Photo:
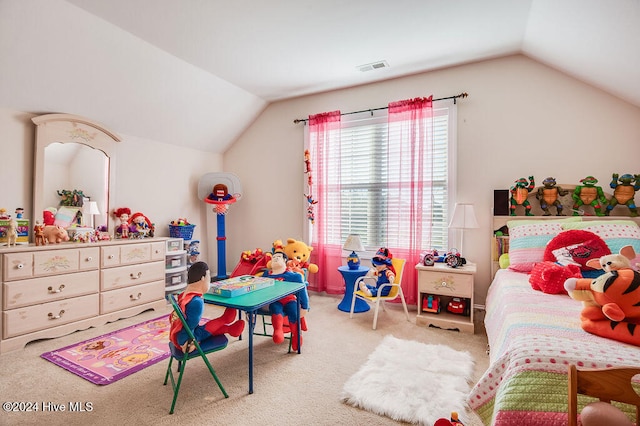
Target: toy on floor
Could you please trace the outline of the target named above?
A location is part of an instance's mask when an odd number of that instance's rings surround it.
[[[610,186],[614,191],[613,195],[609,201],[605,211],[605,215],[609,216],[614,207],[619,204],[627,206],[630,212],[630,216],[634,217],[638,216],[638,211],[634,199],[635,192],[640,189],[640,175],[638,174],[633,175],[629,174],[624,174],[620,176],[614,173],[612,176],[612,180]]]
[[[556,179],[552,177],[548,177],[543,181],[543,185],[538,190],[536,196],[540,203],[540,207],[544,212],[543,216],[551,216],[549,209],[552,206],[556,207],[556,216],[562,216],[563,207],[559,199],[560,196],[564,196],[570,192],[556,185]]]
[[[453,411],[451,415],[450,419],[442,418],[438,419],[434,424],[434,426],[464,426],[464,425],[461,421],[460,423],[459,417],[457,412]]]
[[[529,180],[527,183],[527,179],[523,178],[516,180],[514,185],[510,189],[511,196],[510,201],[510,216],[516,216],[516,206],[522,205],[525,209],[525,216],[532,216],[530,203],[527,198],[529,194],[535,187],[535,181],[533,176],[529,176]]]
[[[596,215],[599,216],[604,216],[605,214],[602,210],[607,201],[604,195],[604,193],[601,187],[595,185],[598,181],[594,176],[587,176],[579,182],[583,185],[577,185],[572,194],[572,197],[574,201],[573,210],[573,216],[581,215],[581,211],[577,209],[583,205],[589,205],[593,207]]]

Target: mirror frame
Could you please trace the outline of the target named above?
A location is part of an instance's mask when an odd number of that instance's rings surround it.
[[[109,164],[107,202],[107,223],[108,231],[111,235],[115,229],[112,214],[112,189],[115,183],[116,142],[121,142],[119,136],[97,123],[84,117],[68,114],[48,114],[31,118],[36,125],[36,139],[34,155],[34,174],[32,226],[38,221],[43,221],[42,213],[45,207],[43,204],[45,147],[53,143],[79,143],[101,151],[109,158]]]

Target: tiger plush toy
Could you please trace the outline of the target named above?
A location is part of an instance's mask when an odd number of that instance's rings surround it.
[[[564,286],[570,296],[575,300],[582,301],[584,306],[581,312],[581,325],[583,330],[599,336],[616,340],[634,345],[640,346],[640,273],[630,268],[624,268],[607,272],[594,279],[576,278],[570,278],[566,280]]]

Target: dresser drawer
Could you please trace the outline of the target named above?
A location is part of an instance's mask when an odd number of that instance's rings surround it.
[[[11,253],[3,254],[3,259],[2,263],[3,267],[3,281],[9,281],[33,277],[33,252],[17,252],[15,253]]]
[[[136,244],[124,245],[120,247],[120,263],[123,265],[136,263],[147,262],[151,261],[151,243],[140,243]]]
[[[100,294],[100,313],[104,314],[151,302],[159,300],[164,297],[164,281],[148,283],[104,292]]]
[[[28,279],[4,283],[3,288],[4,301],[3,302],[3,309],[12,309],[72,297],[99,292],[99,272],[96,270],[54,276]]]
[[[162,242],[157,242],[151,243],[151,260],[155,261],[158,260],[164,260],[165,256],[166,244],[163,240]]]
[[[97,316],[99,312],[99,294],[92,294],[28,307],[12,309],[3,312],[3,338],[9,338],[32,332],[54,327],[80,320],[92,317]]]
[[[101,290],[104,291],[160,280],[164,281],[164,262],[161,261],[120,267],[116,268],[110,268],[101,270]]]
[[[79,249],[69,249],[67,250],[56,250],[36,252],[33,253],[33,276],[39,276],[75,272],[79,270]]]
[[[464,274],[440,271],[427,271],[419,270],[419,292],[446,296],[453,295],[460,297],[464,297],[471,298],[473,291],[473,276],[469,274]]]

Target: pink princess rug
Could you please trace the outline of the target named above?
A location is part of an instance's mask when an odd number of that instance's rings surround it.
[[[107,385],[161,361],[169,357],[169,319],[168,314],[160,317],[50,352],[43,353],[41,357],[97,385]]]

